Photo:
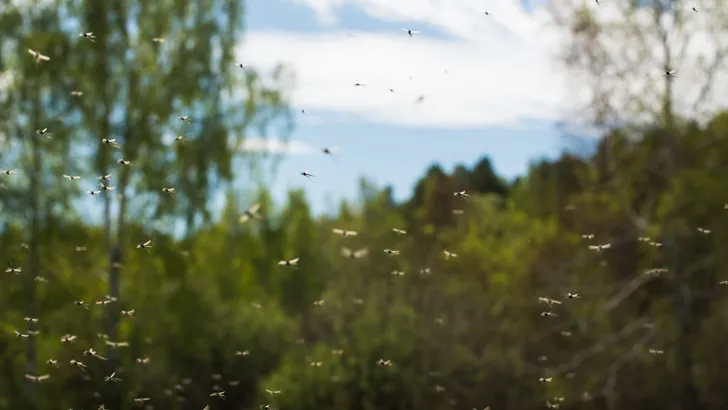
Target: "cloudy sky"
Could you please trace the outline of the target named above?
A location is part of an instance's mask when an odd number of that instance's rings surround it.
[[[359,177],[364,175],[379,185],[392,184],[397,198],[407,198],[414,182],[431,163],[438,162],[448,170],[458,163],[472,164],[483,155],[490,156],[498,172],[508,178],[524,173],[532,159],[556,155],[569,143],[553,123],[564,118],[565,76],[553,57],[553,37],[545,34],[545,11],[535,2],[502,0],[248,0],[248,32],[237,53],[240,62],[265,73],[281,62],[295,72],[295,84],[291,97],[297,120],[288,147],[271,138],[267,142],[251,139],[247,148],[288,153],[279,167],[273,189],[279,199],[290,187],[304,187],[317,212],[333,209],[339,197],[356,197]],[[339,151],[335,161],[319,153],[322,147],[334,148]],[[299,174],[304,169],[317,176],[314,184]],[[420,31],[411,38],[402,28]],[[425,96],[423,103],[415,104],[419,96]]]

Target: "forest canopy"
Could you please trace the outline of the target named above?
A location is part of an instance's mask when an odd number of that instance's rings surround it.
[[[233,409],[267,405],[283,408],[444,408],[472,406],[535,408],[546,403],[601,408],[611,402],[649,408],[668,404],[671,395],[662,393],[674,382],[677,316],[687,314],[689,361],[696,370],[697,401],[708,404],[724,401],[723,360],[714,354],[728,335],[723,312],[724,253],[720,251],[725,233],[723,167],[728,163],[727,114],[720,114],[704,127],[690,123],[675,132],[679,146],[675,176],[667,181],[661,174],[662,128],[637,136],[615,131],[599,139],[595,154],[584,158],[565,153],[558,159],[535,162],[526,176],[511,184],[498,177],[487,158],[448,174],[435,165],[424,173],[409,200],[397,204],[387,188],[368,192],[361,204],[341,203],[339,214],[313,218],[303,192],[290,192],[287,203],[275,208],[266,192],[260,192],[256,217],[239,222],[249,205],[230,199],[221,218],[180,239],[150,230],[145,224],[127,221],[119,297],[110,302],[103,226],[91,226],[77,218],[50,215],[38,222],[36,303],[38,324],[24,323],[30,250],[27,229],[7,223],[0,238],[0,261],[10,268],[3,276],[0,291],[5,331],[0,336],[3,349],[2,407],[22,403],[25,340],[14,335],[37,329],[37,372],[52,376],[37,388],[39,408],[98,406],[116,390],[124,404],[148,396],[152,405],[173,408],[201,408],[212,402],[214,408]],[[123,312],[114,339],[104,332],[110,309]],[[683,297],[672,266],[682,271],[681,285],[688,288],[688,312],[675,302]],[[89,347],[118,361],[118,368],[110,368],[107,362],[82,355]],[[661,251],[669,241],[680,250],[676,263]],[[88,365],[84,372],[66,364],[74,358]],[[104,384],[102,377],[114,372],[121,382]],[[209,397],[214,391],[225,391],[226,401]],[[150,249],[138,247],[151,239]],[[296,264],[278,264],[297,258]],[[453,195],[465,190],[469,197]]]
[[[724,384],[728,359],[719,354],[728,339],[727,267],[728,210],[728,113],[714,113],[707,119],[677,114],[671,76],[665,74],[649,111],[637,112],[652,100],[635,103],[634,121],[624,121],[624,107],[605,89],[598,89],[588,111],[591,124],[621,124],[595,137],[593,153],[537,161],[515,182],[500,177],[488,158],[447,171],[436,165],[424,171],[407,201],[394,201],[391,189],[362,184],[360,201],[342,201],[336,214],[314,217],[303,191],[290,191],[286,203],[274,203],[266,188],[245,196],[236,188],[236,169],[254,169],[259,159],[236,150],[248,136],[291,129],[288,71],[227,70],[237,63],[231,51],[243,34],[244,7],[236,0],[74,1],[51,0],[28,7],[13,3],[0,9],[0,111],[0,267],[0,409],[297,409],[301,410],[476,409],[720,409],[728,400]],[[563,26],[572,28],[571,58],[587,48],[593,60],[607,60],[608,49],[594,49],[606,26],[585,17],[581,5],[563,0],[573,8],[560,10]],[[643,30],[665,31],[662,15],[679,12],[662,1],[650,6],[657,16],[652,27],[624,26],[637,35]],[[208,199],[216,192],[228,192],[223,213],[213,216]],[[89,222],[88,198],[97,200],[102,223]],[[92,180],[100,188],[84,192],[78,180]],[[595,61],[565,58],[573,64],[597,68]],[[634,101],[641,93],[625,91],[619,98]],[[182,226],[183,235],[172,235],[169,226]],[[640,71],[624,69],[625,78]]]

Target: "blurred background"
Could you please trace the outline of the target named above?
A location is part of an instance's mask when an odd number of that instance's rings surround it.
[[[0,409],[385,409],[707,409],[727,409],[728,289],[728,214],[728,114],[725,109],[728,6],[722,1],[315,0],[6,0],[0,4],[0,366]]]

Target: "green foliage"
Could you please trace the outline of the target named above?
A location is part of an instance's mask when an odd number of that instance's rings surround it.
[[[221,218],[183,237],[152,231],[136,221],[125,221],[124,230],[130,239],[121,268],[120,299],[107,303],[105,228],[52,213],[42,216],[35,241],[39,277],[35,297],[40,334],[36,336],[37,373],[52,375],[38,387],[37,408],[112,406],[126,409],[136,397],[149,397],[154,405],[172,409],[201,408],[239,409],[261,407],[314,409],[449,408],[453,407],[534,408],[565,396],[564,406],[668,406],[670,398],[659,392],[679,382],[680,349],[685,349],[698,389],[696,401],[712,409],[725,399],[721,384],[725,360],[711,354],[728,335],[719,283],[726,279],[724,246],[728,223],[722,198],[728,195],[721,176],[728,154],[720,115],[703,128],[690,122],[674,130],[648,129],[638,136],[616,131],[600,139],[594,156],[580,158],[567,153],[555,161],[539,161],[523,179],[506,186],[483,161],[471,169],[459,166],[451,175],[435,167],[426,173],[409,201],[395,204],[388,189],[380,190],[363,180],[360,205],[341,203],[340,214],[313,218],[303,192],[291,192],[286,203],[275,206],[263,188],[255,201],[230,189]],[[8,223],[0,236],[0,265],[25,269],[0,275],[1,343],[0,408],[14,408],[26,402],[22,395],[25,343],[13,331],[27,332],[27,266],[32,262],[27,230]],[[675,135],[680,155],[672,179],[652,167],[665,149],[665,132]],[[134,309],[135,314],[121,316],[115,337],[105,332],[109,312]],[[238,221],[254,201],[260,203],[261,220]],[[90,347],[117,364],[82,355]],[[67,363],[72,359],[84,361],[89,377]],[[115,370],[122,381],[112,384],[101,379]],[[134,244],[152,238],[152,249],[136,249]],[[690,326],[687,339],[677,338],[679,326]],[[562,302],[549,308],[538,298],[553,298]],[[369,251],[355,259],[342,249]],[[334,229],[358,232],[352,236],[336,235]],[[298,257],[297,267],[277,264]],[[60,341],[67,334],[78,336],[74,343]],[[667,245],[679,250],[679,256],[664,252]],[[224,389],[225,401],[209,394]],[[599,251],[588,248],[607,243],[612,247]],[[452,192],[464,190],[472,195],[463,199]],[[386,255],[384,248],[401,251],[398,255]],[[74,304],[75,300],[90,304],[89,310]],[[567,292],[579,293],[579,299],[567,299]],[[552,383],[539,383],[539,377],[551,377]],[[45,362],[58,359],[58,368]]]
[[[674,266],[681,268],[680,284],[690,290],[688,356],[699,378],[701,404],[721,401],[722,360],[703,354],[718,347],[728,331],[721,323],[724,299],[719,296],[726,222],[720,164],[726,163],[720,116],[704,129],[691,123],[676,131],[681,161],[670,181],[658,172],[644,172],[665,147],[659,138],[667,130],[651,129],[635,139],[616,132],[602,138],[593,157],[579,158],[566,154],[556,161],[536,163],[528,175],[506,189],[488,166],[459,167],[451,176],[436,168],[428,171],[410,200],[396,205],[388,193],[362,181],[362,203],[358,208],[342,202],[340,215],[314,219],[302,192],[291,192],[287,204],[275,208],[264,190],[258,194],[263,219],[239,223],[238,216],[251,205],[231,192],[220,220],[183,239],[156,233],[152,250],[128,248],[121,284],[123,300],[97,305],[106,295],[103,229],[57,217],[44,218],[37,247],[54,251],[39,253],[42,281],[37,293],[41,332],[38,338],[39,373],[48,372],[53,377],[39,387],[70,407],[98,405],[90,383],[106,398],[116,389],[123,404],[140,395],[169,408],[250,408],[263,405],[284,408],[450,408],[454,406],[535,407],[565,396],[567,405],[666,404],[657,392],[677,380],[676,316],[681,313]],[[24,273],[10,273],[2,277],[3,347],[2,407],[18,404],[23,368],[23,342],[11,335],[23,329]],[[22,230],[7,227],[3,234],[0,260],[9,267],[24,266],[29,257]],[[120,383],[113,386],[94,380],[114,370],[81,354],[88,346],[118,360]],[[102,334],[107,309],[135,310],[135,316],[122,318],[115,341]],[[84,358],[94,379],[89,382],[66,363],[72,358]],[[132,221],[124,227],[134,242],[144,242],[150,231]],[[680,252],[679,260],[672,263],[659,244],[672,241]],[[342,255],[343,248],[370,251],[360,259]],[[539,297],[560,299],[561,305],[539,306]],[[226,390],[226,402],[209,398],[216,389]],[[74,345],[59,342],[64,333],[79,336]],[[301,258],[297,267],[280,266],[277,261]],[[612,247],[598,253],[587,246],[609,243]],[[50,357],[59,360],[59,369],[41,364]],[[333,229],[354,230],[355,236],[334,235]],[[667,266],[669,271],[650,276],[644,271]],[[71,303],[76,299],[92,304],[88,311]],[[41,396],[37,405],[50,408],[50,396]],[[472,194],[466,199],[452,194],[462,189]],[[399,250],[400,255],[385,255],[384,248]],[[579,299],[566,299],[568,291],[581,294]],[[552,383],[539,383],[538,377],[552,377]],[[649,349],[665,351],[664,355],[650,355]],[[128,342],[128,347],[112,347],[115,342]],[[392,228],[408,230],[399,236]],[[551,309],[557,316],[541,316]]]
[[[261,73],[232,71],[233,48],[240,37],[243,11],[236,1],[99,2],[79,0],[0,9],[3,78],[9,79],[0,96],[1,166],[18,169],[18,175],[0,175],[0,265],[9,269],[0,278],[0,409],[131,408],[136,398],[147,397],[153,407],[173,409],[248,409],[266,405],[286,409],[367,409],[537,408],[565,397],[562,408],[668,408],[677,397],[685,404],[685,386],[694,385],[693,408],[720,408],[728,399],[723,389],[726,361],[719,353],[728,333],[720,281],[727,280],[728,217],[725,211],[728,114],[718,114],[706,125],[674,121],[671,126],[616,130],[599,138],[593,156],[564,154],[556,160],[534,163],[528,173],[512,184],[498,177],[487,158],[449,174],[436,165],[427,170],[407,202],[395,203],[390,188],[380,189],[362,180],[359,203],[341,202],[339,214],[314,218],[303,192],[291,191],[285,203],[275,204],[265,189],[243,194],[231,185],[237,162],[253,160],[236,152],[242,137],[289,123],[281,92],[285,71],[273,73],[280,82],[270,89],[261,83]],[[101,221],[91,220],[77,183],[60,179],[63,174],[82,175],[87,179],[110,173],[120,196],[104,195]],[[212,219],[209,197],[222,189],[227,193],[223,212]],[[49,55],[52,60],[36,64],[24,49],[29,47]],[[239,220],[254,203],[260,204],[261,219]],[[27,375],[51,375],[33,390],[23,377]],[[95,32],[95,44],[77,35],[80,30]],[[101,138],[117,138],[119,150],[101,142]],[[133,161],[131,167],[116,166],[117,156]],[[34,132],[46,127],[54,134],[51,140]],[[108,361],[84,355],[92,347]],[[87,364],[85,371],[69,365],[72,359]],[[176,118],[183,114],[194,118],[189,126]],[[161,193],[162,187],[177,187],[175,195]],[[357,235],[339,236],[333,230],[355,231]],[[121,381],[103,381],[113,371]],[[210,395],[225,390],[225,401]],[[280,265],[297,257],[297,266]],[[562,302],[548,307],[543,298]],[[136,247],[151,239],[151,249]]]

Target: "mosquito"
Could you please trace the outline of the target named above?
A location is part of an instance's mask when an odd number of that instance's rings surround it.
[[[47,133],[48,128],[44,128],[41,130],[36,130],[36,134],[40,135],[45,136],[48,138],[52,138],[52,134],[48,132]]]
[[[550,307],[555,304],[561,304],[562,302],[557,300],[546,297],[538,297],[538,301],[541,303],[545,303],[546,304]]]
[[[443,250],[443,253],[446,260],[448,260],[452,258],[456,258],[458,255],[453,253],[446,250]]]
[[[108,139],[104,138],[101,140],[103,144],[109,145],[115,148],[119,148],[120,146],[117,142],[117,140],[115,139]]]
[[[74,301],[74,303],[75,305],[83,307],[85,309],[89,309],[89,305],[83,301]]]
[[[50,377],[51,376],[47,374],[39,376],[34,376],[29,374],[25,374],[25,378],[30,381],[34,383],[39,383],[49,379]]]
[[[338,229],[334,228],[336,229],[332,229],[332,232],[343,237],[357,236],[359,232],[353,231]]]
[[[307,172],[309,171],[306,170],[299,175],[301,175],[308,178],[311,182],[314,182],[312,178],[313,177],[315,177],[316,176]]]
[[[291,266],[296,267],[298,263],[299,259],[297,256],[296,258],[289,260],[282,260],[277,263],[281,266]]]
[[[588,249],[593,251],[600,252],[601,252],[606,249],[610,249],[611,248],[611,244],[607,243],[606,244],[596,245],[589,245]]]
[[[86,372],[86,367],[87,367],[84,363],[72,359],[69,363],[70,363],[71,366],[74,366],[80,369],[85,372]]]
[[[331,159],[335,159],[334,157],[335,153],[333,149],[326,147],[325,146],[322,150],[322,153],[331,157],[333,158]]]
[[[35,60],[36,64],[42,61],[49,61],[50,57],[44,55],[38,52],[31,49],[28,49],[29,54],[33,56]]]
[[[345,257],[354,259],[358,259],[363,257],[367,255],[368,251],[369,250],[365,248],[354,251],[348,248],[344,247],[343,247],[341,251],[341,254]]]
[[[261,220],[261,216],[258,213],[258,212],[260,208],[260,203],[256,203],[253,205],[243,213],[239,219],[239,223],[244,223],[251,219]]]
[[[83,352],[83,355],[86,356],[94,357],[101,360],[108,360],[108,359],[98,354],[94,349],[91,348]]]
[[[29,338],[30,336],[31,335],[21,333],[16,330],[14,330],[14,333],[16,337],[20,339],[24,339],[24,340]]]
[[[92,32],[81,32],[80,34],[79,32],[79,37],[82,37],[88,39],[90,42],[95,43],[95,37]]]

